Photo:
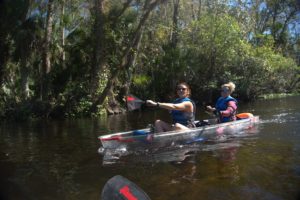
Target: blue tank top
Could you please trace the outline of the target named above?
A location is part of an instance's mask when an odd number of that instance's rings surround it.
[[[172,110],[171,113],[173,119],[173,123],[179,123],[186,126],[190,124],[188,123],[194,123],[195,117],[195,112],[196,108],[195,105],[192,100],[186,97],[184,98],[179,98],[177,99],[172,103],[177,104],[182,103],[187,101],[192,102],[193,106],[193,112],[185,112],[176,110]]]
[[[228,102],[231,101],[235,101],[237,104],[237,100],[234,98],[230,96],[229,96],[225,98],[224,97],[220,97],[217,101],[216,106],[215,106],[218,112],[226,110],[228,107]],[[232,121],[233,117],[234,114],[235,116],[236,110],[230,115],[232,116],[224,117],[220,116],[220,120],[221,124],[223,122],[227,122]]]

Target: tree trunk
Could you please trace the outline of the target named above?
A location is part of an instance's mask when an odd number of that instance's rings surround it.
[[[61,22],[62,20],[61,27],[61,33],[62,47],[61,58],[63,69],[66,69],[65,58],[65,25],[62,19],[64,18],[65,12],[65,2],[66,1],[62,0],[62,5],[61,10],[62,8],[61,13],[62,17]]]
[[[272,14],[272,22],[271,29],[271,33],[275,41],[276,37],[277,30],[276,25],[277,17],[278,13],[279,5],[275,5],[274,10],[274,12]]]
[[[32,49],[29,47],[33,46],[34,40],[31,36],[26,36],[27,34],[23,37],[25,41],[21,43],[21,47],[18,47],[22,49],[20,49],[21,55],[20,76],[21,92],[21,96],[22,100],[27,100],[29,97],[29,81],[30,67],[29,69],[30,64],[30,60],[32,57]],[[27,14],[31,12],[30,11],[29,1],[27,1],[26,8],[28,9],[24,9],[24,12],[22,16],[21,20],[23,24],[28,20],[27,18]],[[26,29],[22,31],[26,31],[28,33],[32,31],[32,30],[24,28]]]
[[[133,68],[136,62],[136,58],[138,53],[139,48],[142,34],[142,32],[141,32],[137,42],[136,47],[131,48],[136,50],[132,50],[134,53],[127,56],[126,60],[127,60],[125,64],[124,62],[120,69],[117,69],[113,71],[110,79],[109,79],[105,88],[98,99],[97,100],[92,106],[91,110],[92,112],[96,111],[97,105],[102,105],[106,97],[109,95],[114,98],[113,95],[113,88],[122,69],[128,71],[131,65]],[[129,92],[130,84],[130,80],[127,80],[129,81],[125,84],[126,86],[125,90],[126,96]],[[112,102],[115,100],[113,99],[110,101]]]
[[[4,34],[3,36],[0,32],[0,53],[1,51],[0,56],[0,91],[2,88],[2,86],[4,82],[4,79],[5,67],[8,60],[9,49],[8,46],[5,41]]]
[[[27,64],[28,62],[28,56],[31,55],[27,53],[22,50],[21,63],[20,69],[21,87],[21,96],[22,100],[24,100],[28,99],[29,95],[29,84],[28,80],[29,76],[29,71],[30,71]]]
[[[172,29],[171,42],[171,46],[174,50],[177,46],[178,40],[178,20],[179,10],[179,6],[180,0],[173,0],[173,24]]]
[[[9,47],[7,43],[6,42],[7,31],[8,31],[3,22],[7,16],[6,12],[7,10],[6,2],[2,1],[0,1],[0,91],[2,90],[3,82],[4,84],[4,79],[5,67],[8,60],[9,52]]]
[[[91,108],[92,112],[96,110],[97,106],[103,104],[104,101],[115,82],[116,81],[121,70],[125,70],[129,68],[132,63],[134,55],[135,54],[131,52],[137,52],[137,49],[139,45],[143,30],[144,27],[147,20],[148,19],[151,12],[158,4],[167,0],[157,0],[150,4],[150,0],[147,0],[144,7],[145,11],[138,25],[132,40],[125,50],[120,62],[120,67],[115,70],[111,72],[111,76],[107,83],[105,88],[98,99],[93,104]]]
[[[93,56],[93,60],[91,70],[91,75],[90,92],[92,96],[93,101],[96,101],[97,95],[97,91],[99,87],[100,74],[105,65],[105,61],[104,54],[105,56],[104,33],[104,22],[105,24],[104,17],[104,0],[95,0],[95,11],[96,15],[94,27],[95,32]]]
[[[173,0],[173,6],[172,29],[171,38],[171,42],[170,47],[171,45],[171,51],[173,54],[173,56],[175,51],[176,51],[178,40],[178,26],[179,8],[180,0]],[[175,70],[178,60],[178,58],[174,58],[171,63],[172,70],[171,75],[172,73],[172,78],[170,81],[170,87],[173,88],[176,86],[177,80],[176,75],[177,77],[176,68]]]
[[[137,55],[139,54],[140,45],[143,33],[142,31],[141,33],[141,37],[139,39],[137,46],[136,51],[132,57],[129,61],[129,67],[126,69],[128,76],[127,80],[125,84],[125,95],[127,96],[129,94],[130,90],[130,88],[132,80],[132,75],[130,71],[130,66],[132,66],[132,68],[135,68]]]
[[[127,1],[123,3],[123,7],[121,11],[117,14],[115,15],[117,16],[112,17],[112,26],[110,27],[115,27],[117,22],[118,22],[119,19],[125,12],[129,7],[133,0],[127,0]]]
[[[42,62],[43,60],[42,68],[41,87],[41,99],[42,101],[46,101],[48,100],[49,86],[49,76],[51,69],[51,51],[50,49],[52,32],[53,18],[53,9],[54,7],[53,0],[49,0],[48,3],[48,8],[45,34],[44,43],[43,55]]]
[[[201,16],[202,2],[202,0],[199,0],[198,10],[198,14],[197,19],[200,20]]]
[[[297,14],[297,10],[296,9],[292,11],[291,11],[284,22],[281,30],[280,33],[279,33],[277,38],[275,38],[275,46],[277,49],[281,47],[281,45],[284,45],[284,34],[286,31],[288,27],[288,25],[291,19]]]

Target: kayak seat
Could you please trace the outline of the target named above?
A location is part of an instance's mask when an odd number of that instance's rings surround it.
[[[195,121],[195,123],[196,127],[200,127],[208,125],[211,125],[208,120],[198,120],[200,121]]]

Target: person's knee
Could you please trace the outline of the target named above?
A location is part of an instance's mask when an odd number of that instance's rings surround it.
[[[185,130],[189,129],[189,128],[179,123],[175,123],[174,128],[175,126],[175,130]]]
[[[161,124],[161,119],[160,121],[159,119],[155,121],[155,125]]]
[[[183,127],[182,126],[181,124],[177,123],[175,123],[174,126],[176,129],[179,128]]]
[[[163,130],[163,125],[162,121],[158,119],[159,120],[156,120],[154,124],[155,130],[155,132],[162,132]]]

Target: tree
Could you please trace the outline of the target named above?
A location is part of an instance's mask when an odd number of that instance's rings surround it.
[[[49,96],[48,98],[49,92],[50,77],[51,67],[51,53],[50,49],[52,38],[52,28],[53,24],[54,4],[53,0],[49,0],[47,6],[46,26],[45,29],[44,42],[42,58],[42,63],[41,82],[41,90],[40,94],[41,96],[41,100],[45,101],[49,100]]]
[[[295,63],[299,58],[300,43],[299,14],[294,1],[268,0],[224,0],[220,1],[202,0],[171,0],[96,0],[88,2],[82,0],[60,1],[34,1],[2,0],[0,10],[0,88],[1,96],[0,100],[1,116],[48,116],[52,117],[63,116],[88,116],[92,113],[99,114],[99,110],[109,109],[106,105],[120,105],[124,96],[131,91],[142,97],[169,100],[174,95],[172,92],[177,81],[183,80],[189,82],[193,89],[193,98],[212,100],[220,84],[230,80],[237,83],[239,98],[255,98],[259,95],[268,92],[293,92],[299,90],[299,68]]]
[[[112,88],[116,81],[120,72],[127,69],[133,64],[135,59],[135,55],[137,52],[141,39],[144,27],[149,16],[152,10],[160,3],[164,1],[165,0],[157,0],[153,1],[149,0],[146,0],[143,7],[143,12],[141,17],[135,30],[132,35],[132,39],[129,42],[125,48],[119,61],[118,66],[114,69],[111,70],[111,76],[107,82],[107,83],[99,98],[94,102],[92,108],[90,109],[94,112],[97,106],[98,105],[102,105],[109,92],[113,89]]]
[[[104,0],[95,0],[94,10],[95,14],[94,32],[95,34],[94,41],[95,39],[94,45],[92,66],[91,69],[91,91],[93,102],[97,98],[98,94],[99,83],[100,77],[100,73],[104,68],[105,62],[106,64],[105,53],[105,34],[104,30],[106,20],[104,14]]]

